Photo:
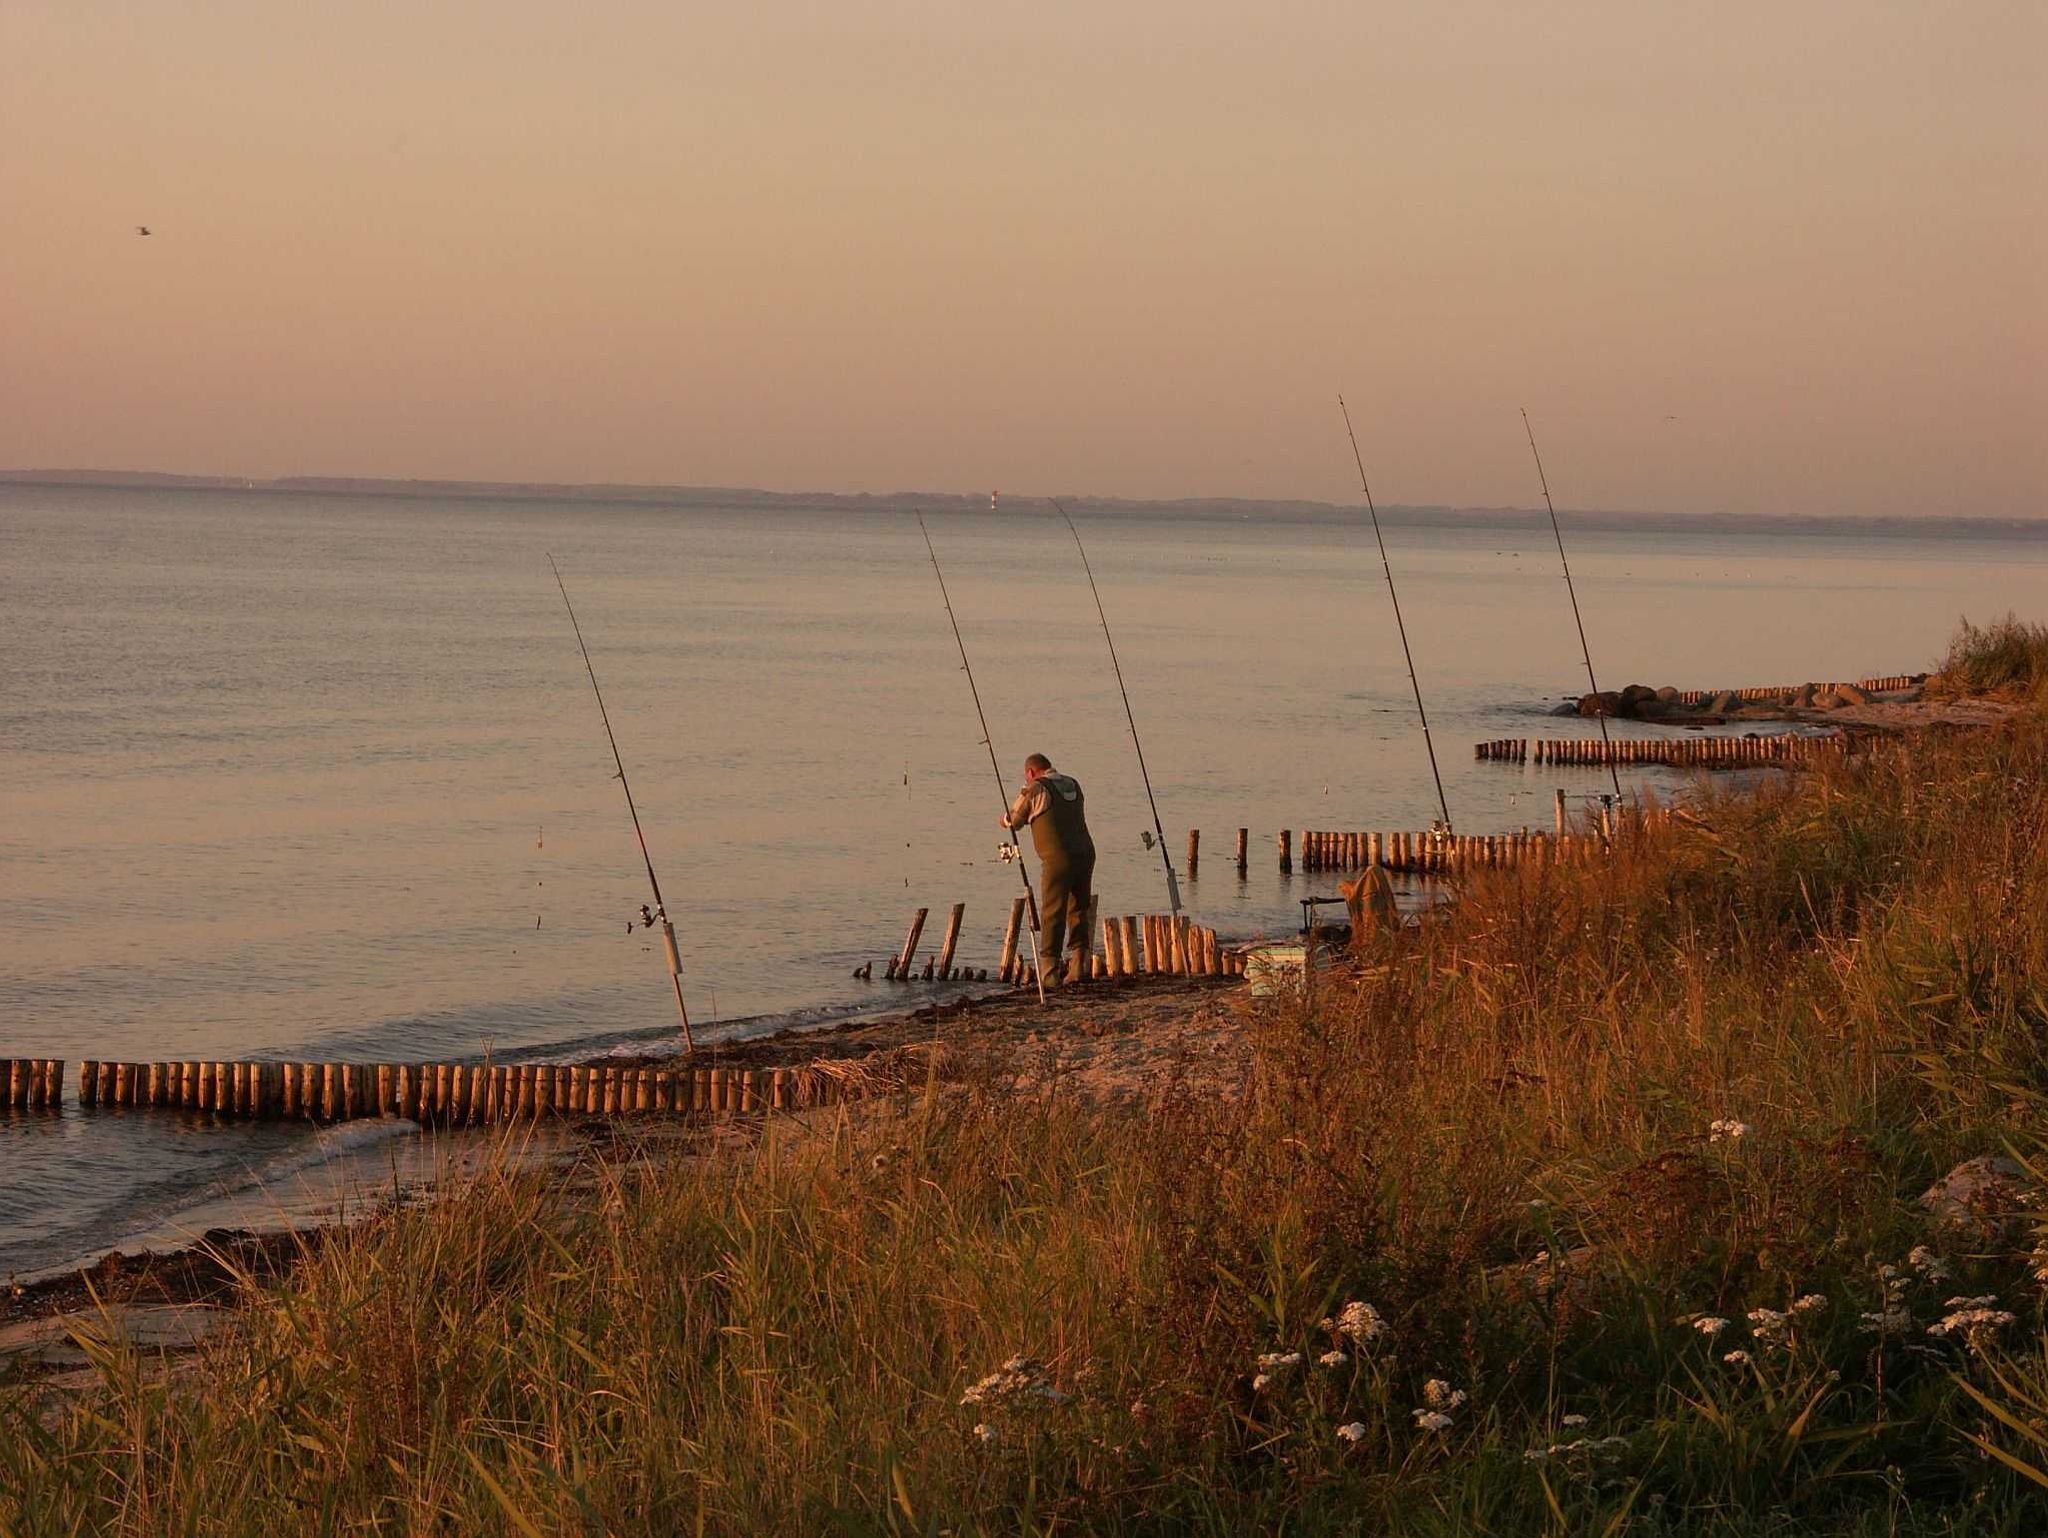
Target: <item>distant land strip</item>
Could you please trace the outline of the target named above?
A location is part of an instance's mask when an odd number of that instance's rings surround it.
[[[189,491],[422,500],[460,500],[776,511],[894,512],[914,507],[936,512],[989,513],[989,493],[906,491],[875,493],[783,492],[737,487],[516,482],[302,476],[259,479],[146,471],[75,469],[0,469],[0,485]],[[1794,535],[2048,540],[2048,517],[2006,518],[1935,515],[1920,517],[1714,512],[1691,514],[1650,511],[1560,509],[1579,528],[1682,533],[1778,533]],[[1364,506],[1316,501],[1236,498],[1132,499],[1056,493],[1072,508],[1123,516],[1154,516],[1223,521],[1348,522],[1365,514]],[[1513,529],[1547,522],[1544,510],[1514,507],[1459,507],[1399,504],[1379,508],[1382,518],[1397,524]],[[1015,507],[1041,503],[1039,495],[1008,491],[1002,496]]]

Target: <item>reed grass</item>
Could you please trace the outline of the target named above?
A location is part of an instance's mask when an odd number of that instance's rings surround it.
[[[1938,671],[1928,679],[1928,692],[1936,698],[1999,694],[2048,701],[2048,626],[2024,622],[2010,614],[1982,628],[1963,618]]]
[[[1179,1081],[1146,1113],[1091,1105],[1055,1082],[1023,1093],[999,1063],[885,1106],[694,1158],[634,1156],[566,1182],[502,1168],[439,1202],[382,1216],[312,1250],[287,1277],[245,1285],[242,1325],[168,1378],[127,1349],[101,1349],[99,1387],[75,1401],[14,1389],[0,1402],[0,1533],[1249,1533],[2033,1534],[2048,1510],[2048,1372],[2038,1215],[1941,1230],[1916,1198],[1962,1159],[2015,1156],[2048,1176],[2048,719],[2033,713],[1993,732],[1886,744],[1748,796],[1701,791],[1682,818],[1594,867],[1481,874],[1424,927],[1317,977],[1307,997],[1249,1005],[1244,1062]],[[1965,1299],[1990,1295],[1983,1321],[1930,1334]]]

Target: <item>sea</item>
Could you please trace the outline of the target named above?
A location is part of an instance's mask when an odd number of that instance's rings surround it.
[[[649,881],[551,556],[574,603],[683,954],[686,998],[701,1039],[828,1023],[945,993],[852,976],[895,952],[912,910],[966,904],[959,962],[992,968],[1019,875],[999,857],[998,814],[1035,751],[1084,784],[1104,914],[1164,909],[1163,859],[1102,627],[1072,535],[1044,502],[936,508],[927,519],[986,717],[991,756],[911,499],[694,503],[0,484],[0,1057],[61,1057],[71,1065],[61,1112],[0,1114],[0,1278],[27,1279],[119,1249],[168,1245],[212,1225],[372,1198],[460,1155],[405,1123],[252,1127],[181,1114],[80,1111],[71,1094],[79,1059],[582,1060],[675,1042],[675,1002],[656,936],[636,921]],[[1342,509],[1087,505],[1075,509],[1121,663],[1169,854],[1184,868],[1188,830],[1201,830],[1200,870],[1180,887],[1196,918],[1231,937],[1288,936],[1335,879],[1277,869],[1279,829],[1424,829],[1438,797],[1372,525]],[[1564,529],[1600,682],[1712,687],[1860,678],[1932,666],[1959,619],[2039,612],[2048,540],[1928,522],[1880,530],[1605,518],[1581,527]],[[1475,762],[1478,740],[1590,733],[1548,711],[1584,690],[1585,669],[1549,523],[1522,514],[1390,515],[1385,538],[1449,809],[1465,833],[1549,826],[1558,787],[1580,804],[1607,785],[1604,771]],[[1670,792],[1679,776],[1641,768],[1624,777]],[[1245,876],[1231,857],[1238,828],[1251,836]]]

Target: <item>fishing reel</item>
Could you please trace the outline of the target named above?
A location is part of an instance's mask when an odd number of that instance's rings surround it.
[[[1021,846],[1014,842],[1006,842],[999,846],[998,856],[1001,862],[1007,864],[1012,863],[1021,858]]]

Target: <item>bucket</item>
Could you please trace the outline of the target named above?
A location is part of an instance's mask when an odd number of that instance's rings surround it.
[[[1254,996],[1271,996],[1301,992],[1306,962],[1306,948],[1300,943],[1275,943],[1250,947],[1245,952],[1245,975],[1249,991]]]

